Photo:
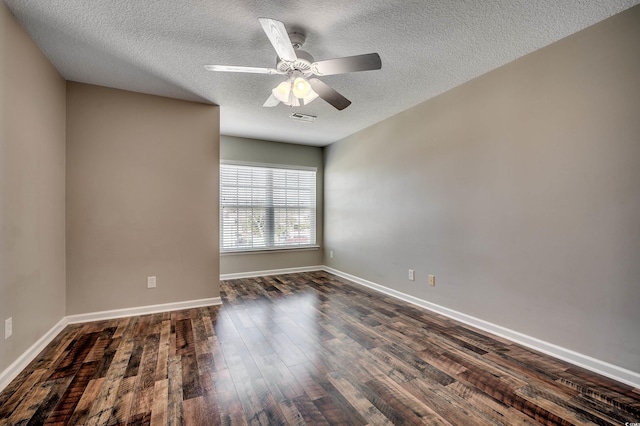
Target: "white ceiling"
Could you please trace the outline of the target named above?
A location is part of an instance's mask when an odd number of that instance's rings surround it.
[[[7,5],[65,79],[139,92],[221,105],[221,134],[269,140],[325,146],[500,66],[637,4],[640,0],[374,0],[276,0],[5,0]],[[376,52],[382,57],[382,70],[331,76],[320,78],[354,103],[343,111],[338,111],[320,99],[306,106],[291,108],[283,105],[273,108],[261,107],[271,91],[283,78],[277,75],[218,73],[204,71],[203,64],[213,64],[273,67],[277,56],[258,22],[257,17],[266,17],[283,21],[288,30],[304,33],[307,39],[303,48],[319,60]],[[315,123],[300,123],[287,118],[294,111],[319,116]]]

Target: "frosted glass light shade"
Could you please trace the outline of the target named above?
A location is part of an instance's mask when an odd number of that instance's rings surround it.
[[[280,83],[277,87],[272,90],[273,95],[281,102],[286,104],[290,103],[289,102],[291,87],[291,82],[287,80]]]
[[[314,91],[311,89],[306,97],[303,98],[303,102],[305,106],[306,105],[310,103],[318,97],[318,94]]]

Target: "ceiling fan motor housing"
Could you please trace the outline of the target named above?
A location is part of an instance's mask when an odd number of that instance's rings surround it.
[[[297,60],[292,62],[286,62],[279,59],[281,58],[276,58],[276,70],[283,72],[287,72],[296,70],[304,73],[311,71],[311,64],[315,61],[311,54],[299,48],[304,44],[306,39],[305,35],[293,32],[288,34],[292,45],[296,51]]]
[[[313,57],[307,52],[302,50],[297,50],[296,52],[297,60],[290,62],[286,62],[281,60],[277,58],[276,68],[278,71],[287,72],[291,71],[296,70],[303,72],[310,72],[312,63],[315,62]]]

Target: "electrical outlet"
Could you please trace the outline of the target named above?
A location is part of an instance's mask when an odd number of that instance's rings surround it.
[[[147,288],[156,288],[156,276],[149,276],[151,277],[147,277]]]
[[[12,317],[11,317],[5,320],[5,339],[7,339],[12,336]]]
[[[434,286],[436,285],[435,282],[435,275],[429,275],[428,277],[428,281],[430,286]]]
[[[332,249],[330,252],[330,256],[328,257],[333,258],[334,256],[333,250]]]
[[[408,274],[408,279],[412,281],[416,280],[415,279],[415,271],[411,269],[409,269]]]

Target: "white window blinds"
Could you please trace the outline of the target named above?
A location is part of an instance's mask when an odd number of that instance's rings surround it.
[[[222,252],[277,249],[282,248],[312,246],[316,244],[316,171],[265,166],[222,164],[220,168],[220,248]]]

